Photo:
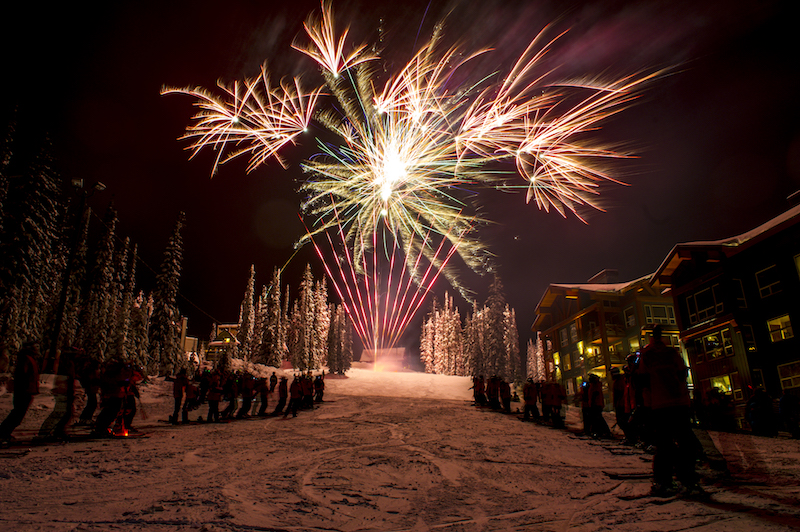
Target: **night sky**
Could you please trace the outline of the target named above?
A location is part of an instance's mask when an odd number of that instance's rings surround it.
[[[553,23],[550,35],[571,29],[554,47],[546,62],[563,78],[585,75],[614,75],[670,67],[673,73],[651,84],[635,107],[613,118],[597,135],[602,141],[632,146],[640,157],[617,164],[618,173],[630,186],[603,186],[601,204],[607,212],[582,210],[589,223],[537,210],[521,193],[481,192],[479,201],[494,224],[481,232],[495,254],[508,301],[516,308],[522,337],[526,339],[535,307],[548,283],[579,283],[605,268],[619,269],[621,282],[653,272],[676,242],[725,238],[748,230],[789,208],[787,196],[800,188],[800,51],[793,2],[753,1],[515,2],[435,1],[427,2],[334,2],[338,26],[351,25],[351,44],[374,43],[381,26],[387,70],[396,71],[444,16],[447,36],[470,50],[489,45],[496,50],[473,67],[486,73],[507,67],[545,24]],[[274,78],[304,74],[308,87],[320,80],[312,61],[289,47],[307,14],[320,6],[316,1],[198,1],[192,2],[110,1],[95,9],[74,2],[52,11],[27,6],[4,18],[4,106],[19,106],[19,120],[34,121],[52,137],[59,172],[66,177],[105,182],[107,190],[91,198],[92,207],[101,213],[112,199],[119,215],[118,233],[138,243],[142,260],[156,270],[178,211],[187,212],[180,308],[190,319],[190,333],[207,338],[211,321],[236,321],[251,262],[256,266],[258,286],[268,282],[273,266],[284,264],[303,229],[297,215],[299,162],[316,152],[312,134],[283,153],[292,164],[287,171],[274,162],[246,175],[246,160],[228,164],[211,180],[212,151],[189,160],[185,142],[177,142],[194,111],[189,96],[159,96],[161,85],[213,87],[216,80],[230,81],[257,74],[265,59]],[[294,257],[284,279],[296,290],[302,268],[310,260],[318,277],[323,271],[309,248]],[[487,279],[467,276],[480,302],[486,298]],[[137,282],[150,289],[155,275],[140,264]],[[408,344],[419,342],[412,331]],[[440,281],[436,293],[448,288]]]

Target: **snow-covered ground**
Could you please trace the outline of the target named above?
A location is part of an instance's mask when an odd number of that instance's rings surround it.
[[[342,531],[615,530],[723,530],[727,532],[800,529],[800,441],[713,432],[711,437],[730,462],[731,479],[702,469],[714,498],[705,502],[680,500],[660,505],[647,498],[628,500],[630,496],[648,492],[649,479],[614,480],[602,472],[647,474],[651,456],[613,443],[579,439],[569,432],[522,422],[518,418],[471,407],[469,379],[426,374],[378,372],[356,367],[344,378],[326,378],[326,402],[312,411],[301,411],[297,418],[267,418],[220,424],[173,426],[161,423],[172,410],[171,385],[158,378],[142,389],[147,420],[137,417],[135,425],[150,437],[0,449],[0,531],[104,531],[108,530],[203,531],[334,530]],[[38,399],[15,437],[30,437],[48,414],[52,400],[45,392]],[[10,411],[10,395],[0,395],[0,417]],[[577,412],[568,409],[568,428],[577,428]],[[207,412],[204,405],[193,416]]]

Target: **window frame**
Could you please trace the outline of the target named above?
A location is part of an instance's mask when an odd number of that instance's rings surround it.
[[[779,274],[774,281],[769,284],[762,286],[762,280],[758,277],[762,274],[775,268],[775,273],[778,274],[776,263],[761,270],[755,272],[756,281],[761,299],[764,299],[770,296],[778,293],[782,291]],[[770,280],[764,279],[765,283]]]
[[[767,329],[772,343],[776,343],[782,341],[794,338],[794,336],[791,321],[789,313],[767,320]],[[771,329],[770,324],[777,321],[778,329]],[[774,335],[776,333],[780,333],[780,338],[776,339]],[[782,318],[786,318],[786,324],[783,323]],[[788,330],[788,337],[786,333]]]

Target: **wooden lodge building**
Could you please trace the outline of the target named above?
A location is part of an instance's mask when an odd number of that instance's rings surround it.
[[[615,271],[603,271],[585,284],[551,284],[537,306],[533,329],[543,336],[547,374],[564,384],[571,395],[590,373],[599,374],[610,387],[609,369],[624,364],[627,355],[635,352],[648,341],[646,330],[656,323],[662,324],[665,341],[679,349],[691,370],[690,385],[698,405],[706,405],[721,394],[730,405],[730,412],[737,426],[744,427],[745,406],[755,389],[762,388],[775,400],[785,393],[800,393],[800,341],[794,336],[792,325],[800,320],[800,205],[746,233],[723,240],[676,244],[653,274],[625,283],[616,282]]]

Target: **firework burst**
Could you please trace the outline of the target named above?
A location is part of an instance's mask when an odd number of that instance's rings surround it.
[[[308,194],[303,209],[312,224],[299,244],[313,242],[332,280],[340,279],[339,294],[352,293],[349,311],[359,332],[375,346],[378,301],[370,301],[370,286],[343,282],[377,275],[377,269],[367,266],[380,254],[392,264],[400,254],[407,276],[424,293],[440,272],[460,291],[467,292],[447,265],[455,255],[475,271],[482,271],[491,256],[473,230],[484,221],[470,206],[470,195],[480,188],[525,188],[540,210],[553,208],[563,216],[583,206],[593,206],[599,183],[615,180],[602,163],[629,155],[587,142],[586,137],[604,120],[628,106],[642,84],[658,74],[639,75],[608,82],[580,81],[545,83],[551,72],[541,72],[542,60],[557,38],[547,42],[538,34],[500,83],[490,83],[488,75],[469,85],[455,84],[453,75],[488,49],[465,54],[459,47],[446,48],[441,45],[442,25],[438,25],[432,37],[398,73],[381,82],[375,66],[379,58],[362,44],[345,53],[347,29],[337,37],[331,6],[323,1],[321,16],[310,16],[304,25],[310,44],[293,43],[292,47],[315,60],[322,70],[324,85],[311,90],[303,90],[299,79],[273,86],[265,68],[257,78],[228,86],[220,84],[221,94],[200,89],[164,88],[163,93],[183,93],[196,98],[199,109],[185,136],[195,154],[206,146],[219,151],[213,168],[246,153],[251,171],[273,158],[286,167],[280,152],[314,121],[339,137],[336,143],[318,140],[320,153],[301,164],[308,177],[301,189]],[[333,268],[315,240],[323,235],[343,246],[347,269]],[[394,304],[385,303],[384,323],[405,323],[406,310],[397,311],[398,294]],[[365,319],[359,324],[356,307],[360,306]],[[319,106],[330,97],[335,105]],[[390,327],[389,336],[396,339],[398,332]],[[365,316],[374,315],[370,326]]]

